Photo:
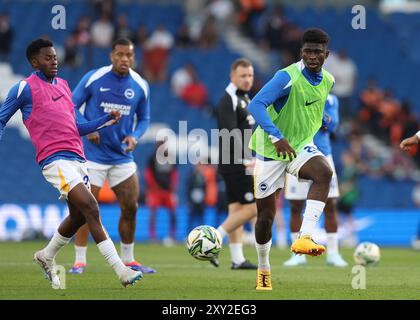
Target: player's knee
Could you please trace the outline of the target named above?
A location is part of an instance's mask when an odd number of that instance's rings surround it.
[[[93,199],[88,201],[83,205],[82,211],[87,219],[89,219],[93,218],[99,220],[99,209],[98,204],[96,200]]]
[[[76,217],[72,217],[72,221],[75,226],[79,226],[79,227],[85,224],[86,222],[86,220],[84,216],[80,215]]]
[[[324,183],[329,184],[331,181],[333,174],[333,172],[331,168],[327,165],[324,165],[320,171],[319,169],[316,175],[316,181],[319,183]]]
[[[304,201],[291,201],[290,203],[291,207],[291,211],[292,215],[300,215],[302,212],[304,205]]]
[[[261,228],[271,228],[272,225],[274,220],[274,215],[268,210],[263,211],[259,212],[256,224]]]
[[[127,203],[126,203],[121,206],[121,214],[127,218],[132,218],[136,216],[137,211],[138,207],[138,203],[135,201]]]

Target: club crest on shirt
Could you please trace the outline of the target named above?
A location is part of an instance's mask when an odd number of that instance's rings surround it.
[[[130,88],[129,88],[125,90],[124,94],[127,99],[133,99],[135,95],[134,90],[133,90]]]

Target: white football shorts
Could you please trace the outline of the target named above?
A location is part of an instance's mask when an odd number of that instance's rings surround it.
[[[299,182],[295,176],[286,173],[285,190],[285,199],[292,200],[306,200],[309,189],[313,181],[307,181]],[[328,198],[339,198],[339,191],[338,180],[332,155],[325,156],[326,157],[330,166],[333,171],[333,175],[331,180]]]
[[[121,164],[113,165],[100,164],[92,161],[88,161],[87,164],[88,171],[91,184],[98,187],[102,187],[104,183],[105,179],[107,179],[111,188],[114,187],[127,179],[137,172],[137,166],[135,162],[130,162]]]
[[[80,162],[76,160],[68,160],[60,159],[50,163],[43,168],[42,173],[46,180],[55,188],[60,192],[60,199],[67,199],[69,193],[74,187],[80,183],[84,183],[86,187],[90,190],[90,185],[88,173],[87,168],[85,162]]]
[[[278,190],[284,188],[285,182],[285,175],[288,173],[298,178],[300,168],[311,158],[317,156],[324,156],[313,143],[308,144],[298,153],[296,158],[289,162],[275,160],[269,161],[265,161],[257,158],[254,173],[254,178],[255,198],[258,199],[266,198]],[[309,180],[299,179],[299,181],[307,181]]]

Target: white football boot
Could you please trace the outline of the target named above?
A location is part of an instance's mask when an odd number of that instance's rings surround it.
[[[34,255],[34,259],[33,259],[42,269],[44,273],[44,275],[50,282],[53,288],[59,288],[60,286],[60,282],[59,278],[57,274],[55,260],[50,260],[46,259],[45,255],[44,250],[39,250],[41,251],[37,251]]]
[[[125,271],[122,275],[119,276],[119,279],[121,283],[124,287],[127,287],[129,285],[133,285],[143,277],[143,273],[140,271],[135,271],[128,267],[127,267]]]
[[[306,265],[307,261],[306,262],[306,257],[307,256],[303,255],[292,254],[291,258],[290,258],[286,261],[283,264],[283,266],[289,267],[302,266]]]
[[[329,265],[337,267],[347,267],[348,265],[348,263],[343,259],[339,253],[327,254],[326,262],[328,266]]]

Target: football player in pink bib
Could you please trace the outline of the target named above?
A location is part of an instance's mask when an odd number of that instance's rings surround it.
[[[116,123],[120,120],[121,114],[116,111],[110,112],[102,117],[91,121],[81,120],[74,108],[71,92],[66,81],[57,76],[58,68],[56,52],[51,41],[38,39],[28,45],[26,52],[26,57],[35,71],[28,77],[12,87],[3,105],[0,109],[0,140],[6,124],[16,111],[21,110],[24,124],[28,130],[36,151],[36,160],[41,167],[43,176],[51,184],[60,191],[60,198],[66,200],[69,208],[69,214],[63,221],[46,247],[34,254],[34,261],[40,265],[54,288],[60,287],[60,281],[56,269],[55,258],[59,250],[70,241],[72,237],[83,224],[87,223],[100,252],[115,271],[123,286],[132,285],[142,277],[142,272],[133,270],[125,266],[118,255],[114,245],[103,226],[101,222],[98,204],[90,191],[90,184],[85,162],[81,136]]]

